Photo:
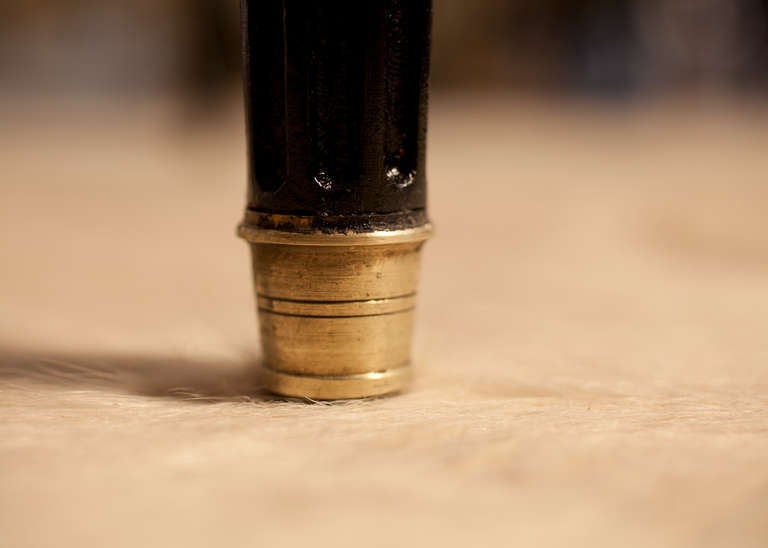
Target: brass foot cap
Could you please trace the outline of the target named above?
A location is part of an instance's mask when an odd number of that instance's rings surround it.
[[[281,395],[324,400],[360,398],[402,391],[410,377],[410,356],[421,247],[432,231],[429,225],[416,228],[381,232],[328,234],[322,233],[296,233],[262,229],[245,223],[239,233],[251,244],[255,290],[259,319],[265,383],[268,390]]]

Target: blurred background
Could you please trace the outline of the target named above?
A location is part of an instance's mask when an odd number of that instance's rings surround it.
[[[330,538],[372,538],[398,546],[404,538],[449,546],[498,543],[543,546],[766,546],[768,320],[768,0],[435,0],[428,148],[429,209],[439,235],[425,247],[415,347],[417,377],[412,392],[390,400],[312,407],[260,400],[246,379],[259,353],[247,247],[233,235],[245,204],[245,154],[236,0],[4,0],[0,9],[0,408],[0,534],[8,546],[120,545],[252,545],[253,535],[275,545],[287,535],[302,546]]]
[[[737,225],[761,226],[764,184],[763,149],[768,89],[768,2],[761,0],[435,0],[434,20],[429,161],[432,215],[449,226],[470,229],[461,205],[476,196],[478,231],[495,222],[499,232],[519,233],[504,223],[526,205],[520,194],[537,193],[546,227],[565,226],[553,203],[563,199],[573,212],[616,198],[620,204],[637,203],[635,192],[655,193],[659,206],[688,209],[687,218],[671,214],[668,220],[681,233],[663,232],[665,239],[701,247],[738,238],[718,254],[767,258],[761,230],[732,228]],[[177,246],[171,226],[184,226],[190,243],[197,238],[239,257],[245,251],[229,234],[238,217],[245,187],[238,3],[214,0],[12,1],[4,3],[0,25],[0,159],[4,168],[1,184],[4,305],[18,310],[3,316],[9,338],[72,344],[95,344],[96,336],[74,343],[72,317],[50,312],[70,309],[110,318],[110,322],[85,322],[88,330],[122,327],[155,334],[160,342],[175,329],[177,315],[154,315],[163,331],[147,329],[147,294],[170,300],[172,295],[148,273],[152,270],[175,272],[183,265],[199,273],[200,247],[188,252]],[[205,291],[197,280],[186,289],[200,298],[196,306],[167,302],[167,309],[190,307],[184,321],[204,322],[206,299],[221,299],[222,285],[246,293],[246,265],[231,276],[239,283],[223,285],[212,271]],[[226,312],[233,321],[222,331],[249,348],[253,345],[250,309],[240,314]],[[732,222],[708,212],[730,191]],[[138,294],[123,305],[129,308],[116,318],[110,303],[126,291]],[[114,254],[122,245],[134,251],[134,261],[121,254],[110,262],[94,260],[99,252]],[[490,215],[491,195],[508,208],[501,217]],[[686,206],[673,200],[676,192],[691,200]],[[600,181],[611,182],[584,199]],[[222,253],[220,266],[237,261]],[[704,231],[703,241],[683,231]],[[51,231],[58,235],[53,249],[47,241]],[[460,179],[472,180],[472,194]]]
[[[764,93],[768,76],[765,58],[768,45],[768,4],[763,0],[583,0],[480,0],[472,2],[438,0],[435,5],[433,69],[433,90],[492,89],[522,93],[550,93],[622,98],[688,91]],[[160,3],[143,0],[117,0],[107,3],[72,0],[39,0],[24,2],[6,2],[0,24],[0,81],[4,94],[84,94],[95,97],[176,93],[192,101],[213,97],[236,86],[240,66],[237,1],[181,0]]]

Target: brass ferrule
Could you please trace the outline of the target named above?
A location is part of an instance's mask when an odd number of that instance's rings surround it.
[[[292,232],[259,228],[245,222],[239,226],[238,234],[250,243],[263,355],[262,368],[266,388],[277,394],[323,400],[360,398],[401,391],[408,384],[411,374],[410,357],[421,248],[432,232],[431,225],[392,231],[331,233],[317,232]]]

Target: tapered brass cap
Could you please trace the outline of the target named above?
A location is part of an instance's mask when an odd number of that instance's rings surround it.
[[[401,391],[408,383],[411,375],[410,357],[421,248],[432,232],[431,225],[392,231],[332,233],[318,232],[292,232],[259,228],[244,222],[239,228],[239,234],[250,243],[263,355],[262,366],[266,388],[277,394],[323,400],[360,398]]]

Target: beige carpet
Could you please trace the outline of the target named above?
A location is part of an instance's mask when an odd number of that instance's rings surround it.
[[[416,346],[417,378],[411,392],[394,398],[323,405],[274,400],[260,393],[251,371],[258,352],[246,247],[233,235],[244,201],[244,150],[239,112],[234,108],[215,121],[184,123],[162,104],[120,109],[68,105],[46,110],[28,104],[5,113],[0,137],[0,546],[492,546],[768,546],[768,110],[724,103],[680,103],[597,110],[585,105],[506,102],[487,97],[437,98],[433,103],[429,149],[430,204],[439,236],[426,247]]]

